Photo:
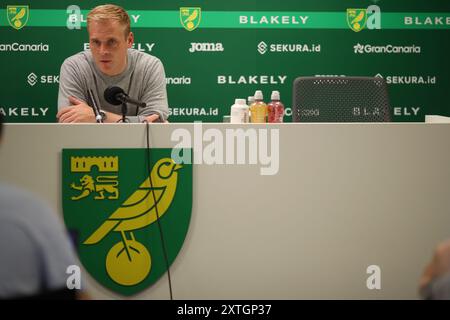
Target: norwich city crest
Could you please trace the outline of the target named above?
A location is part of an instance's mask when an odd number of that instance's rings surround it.
[[[9,23],[13,28],[18,30],[24,27],[28,21],[29,15],[29,7],[27,6],[7,5],[7,18]]]
[[[367,19],[367,9],[347,9],[347,22],[349,26],[353,31],[357,32],[361,31],[365,27]]]
[[[197,28],[200,23],[201,17],[201,8],[197,7],[181,7],[180,10],[180,20],[182,25],[186,30],[191,31],[192,31]]]
[[[128,296],[139,292],[147,288],[163,276],[180,251],[186,237],[190,221],[192,204],[192,164],[176,163],[171,157],[172,149],[151,149],[149,157],[146,149],[64,149],[62,153],[62,197],[64,220],[67,228],[75,243],[80,261],[93,278],[107,288],[120,294]]]

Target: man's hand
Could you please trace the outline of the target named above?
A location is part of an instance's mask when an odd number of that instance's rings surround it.
[[[443,242],[436,247],[433,259],[426,268],[420,280],[420,291],[424,288],[435,278],[450,272],[450,240],[446,240],[448,241]]]
[[[76,97],[69,96],[69,103],[73,104],[60,110],[57,114],[58,121],[61,123],[94,123],[96,122],[94,113],[92,108],[82,101],[75,98]]]
[[[158,114],[153,114],[151,115],[146,117],[145,120],[150,123],[155,122],[157,122],[159,118],[160,118]]]

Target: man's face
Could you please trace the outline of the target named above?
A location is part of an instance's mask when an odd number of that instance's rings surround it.
[[[88,31],[89,31],[90,48],[97,66],[104,74],[111,76],[117,75],[125,70],[127,63],[127,49],[131,47],[134,41],[132,31],[125,37],[125,27],[114,20],[108,20],[104,21],[94,21],[90,22]]]

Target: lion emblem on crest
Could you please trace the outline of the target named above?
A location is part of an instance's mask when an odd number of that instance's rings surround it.
[[[95,179],[91,176],[86,174],[81,178],[79,179],[80,185],[73,183],[70,186],[70,188],[76,190],[81,191],[80,195],[70,197],[73,200],[79,200],[87,197],[93,193],[95,193],[94,200],[101,200],[106,199],[114,200],[118,199],[119,196],[117,176],[99,176]],[[105,193],[109,194],[106,198]]]

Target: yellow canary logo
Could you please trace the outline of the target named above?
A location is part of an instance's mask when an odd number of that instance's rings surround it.
[[[111,149],[92,148],[88,149],[62,149],[62,205],[65,225],[74,243],[80,261],[85,269],[95,281],[110,290],[125,296],[133,295],[144,290],[158,281],[170,268],[182,248],[188,232],[192,211],[193,187],[193,163],[176,163],[172,158],[172,154],[193,153],[191,148],[176,149],[168,148],[119,148]]]
[[[85,245],[93,245],[99,242],[111,232],[116,232],[120,234],[122,240],[111,248],[106,257],[106,269],[109,276],[117,283],[126,286],[133,286],[143,281],[150,272],[151,268],[151,255],[145,246],[136,240],[133,231],[144,228],[157,220],[157,218],[164,215],[172,202],[177,188],[178,170],[182,168],[182,165],[177,164],[170,158],[162,158],[153,167],[150,174],[119,208],[112,213],[107,220],[102,223],[84,242]]]
[[[26,6],[9,5],[8,7],[7,5],[7,18],[9,23],[14,29],[18,30],[22,28],[27,24],[29,16],[29,8],[30,7]]]
[[[186,30],[191,31],[192,31],[198,27],[200,23],[201,19],[201,8],[197,7],[184,7],[180,8],[180,20],[182,25]]]
[[[358,32],[364,29],[367,19],[367,10],[365,9],[347,9],[347,22],[349,26],[353,31]]]

